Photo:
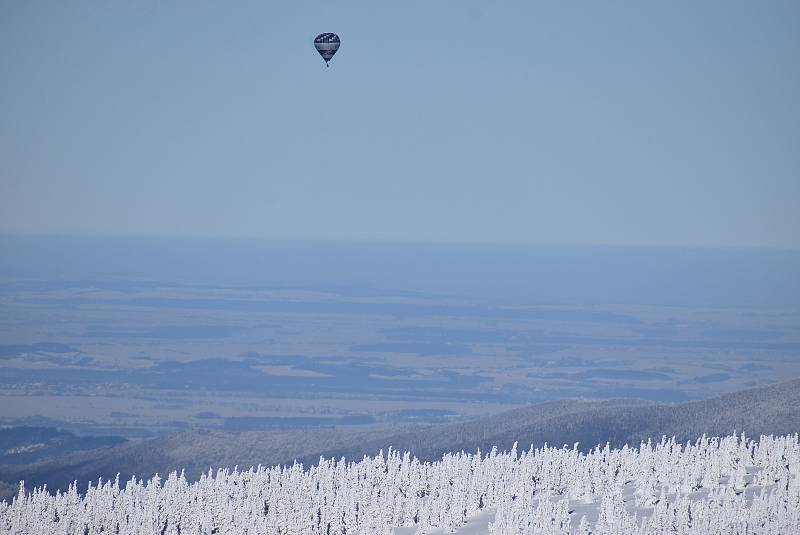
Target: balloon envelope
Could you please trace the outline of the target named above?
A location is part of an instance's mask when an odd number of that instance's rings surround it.
[[[334,33],[321,33],[314,40],[314,44],[316,49],[323,58],[327,64],[331,59],[338,49],[340,45],[340,38]]]

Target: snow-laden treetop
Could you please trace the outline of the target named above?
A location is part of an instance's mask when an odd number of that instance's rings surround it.
[[[762,436],[757,442],[742,437],[704,438],[683,445],[670,440],[617,449],[599,447],[586,454],[566,446],[482,454],[452,453],[431,464],[394,451],[355,462],[321,459],[318,465],[306,469],[301,465],[211,471],[195,483],[190,483],[180,474],[172,473],[164,480],[156,476],[148,481],[102,482],[89,486],[82,495],[74,485],[65,493],[50,494],[45,487],[26,492],[23,484],[13,503],[0,503],[0,532],[18,535],[95,534],[141,535],[248,534],[389,534],[401,526],[421,535],[439,527],[452,533],[483,512],[495,515],[488,531],[498,534],[595,535],[648,534],[800,534],[800,442],[797,434],[782,437]]]

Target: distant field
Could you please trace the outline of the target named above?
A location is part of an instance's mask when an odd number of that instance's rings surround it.
[[[437,423],[473,418],[528,404],[574,396],[681,402],[800,376],[800,251],[729,249],[410,244],[145,238],[0,237],[0,424],[58,427],[80,434],[144,437],[192,428],[247,429]]]
[[[487,302],[474,298],[369,290],[237,288],[208,285],[182,285],[79,281],[22,282],[11,280],[0,285],[0,423],[59,426],[82,433],[138,437],[197,427],[244,430],[269,428],[449,421],[489,414],[520,405],[572,396],[640,398],[659,401],[686,401],[800,376],[800,314],[780,309],[631,306],[528,306]]]

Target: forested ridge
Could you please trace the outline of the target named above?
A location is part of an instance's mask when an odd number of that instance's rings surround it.
[[[489,451],[493,446],[507,450],[517,441],[522,447],[579,443],[579,449],[586,451],[608,442],[612,447],[675,436],[679,441],[694,440],[702,435],[723,436],[736,432],[745,432],[752,437],[767,434],[783,435],[800,432],[800,379],[779,384],[736,392],[721,397],[681,404],[659,404],[647,401],[566,399],[530,406],[471,421],[450,424],[363,429],[357,428],[291,429],[233,433],[217,430],[198,429],[94,451],[67,455],[31,464],[0,466],[0,480],[13,487],[23,478],[31,485],[47,484],[49,488],[65,490],[76,479],[81,487],[98,478],[113,479],[118,473],[124,481],[134,476],[147,479],[156,474],[184,470],[187,480],[193,481],[210,468],[286,464],[298,460],[307,466],[316,462],[320,457],[358,459],[392,447],[399,451],[408,451],[419,459],[432,461],[451,451]]]
[[[357,462],[324,458],[309,469],[298,463],[288,466],[223,469],[205,474],[196,483],[189,483],[182,473],[173,472],[164,479],[99,481],[81,494],[74,484],[65,493],[39,488],[27,493],[23,485],[11,504],[0,504],[0,531],[15,535],[40,535],[84,533],[187,535],[226,534],[287,534],[300,535],[369,533],[387,535],[404,526],[421,535],[440,528],[453,533],[483,511],[494,515],[487,528],[491,534],[582,535],[639,535],[788,534],[800,531],[800,441],[796,434],[781,437],[763,436],[755,441],[735,435],[721,438],[703,438],[682,444],[672,439],[643,443],[634,448],[597,447],[585,454],[576,447],[548,447],[502,452],[451,453],[434,462],[422,462],[408,454],[392,450]]]

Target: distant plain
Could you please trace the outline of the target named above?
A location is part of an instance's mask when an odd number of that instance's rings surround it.
[[[748,295],[769,296],[770,279],[779,287],[798,261],[798,255],[779,251],[646,251],[587,248],[543,250],[386,245],[244,244],[239,251],[215,250],[214,242],[185,245],[181,255],[157,262],[163,244],[125,240],[129,261],[123,264],[110,242],[4,238],[8,255],[0,261],[0,424],[62,427],[80,434],[144,437],[200,427],[239,431],[292,427],[359,426],[457,421],[500,412],[507,409],[565,397],[628,398],[675,402],[699,399],[800,376],[800,316],[791,285],[771,302],[754,302]],[[632,278],[629,294],[641,297],[638,304],[614,287],[643,262],[654,264],[663,256],[675,264],[672,270],[652,271],[650,285],[664,294],[638,293]],[[740,277],[730,278],[728,295],[718,288],[702,293],[703,278],[717,270],[738,269]],[[577,302],[582,287],[605,281],[617,302],[592,294]],[[361,266],[363,276],[338,285],[337,262]],[[439,269],[403,274],[403,258],[416,256],[419,266],[437,265]],[[65,260],[60,269],[42,259],[56,250]],[[213,263],[225,258],[227,272],[201,261],[210,254]],[[691,303],[693,293],[706,296],[705,302]],[[599,258],[590,272],[586,260]]]

